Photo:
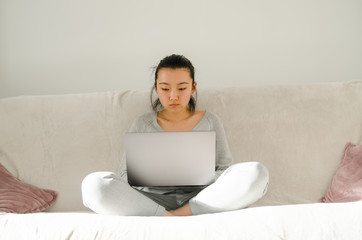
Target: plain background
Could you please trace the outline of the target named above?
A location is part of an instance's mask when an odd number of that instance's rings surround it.
[[[123,90],[129,89],[140,90],[150,89],[152,85],[152,68],[164,57],[173,53],[182,54],[189,58],[196,68],[196,77],[200,88],[271,84],[299,84],[362,79],[362,0],[356,0],[208,0],[65,0],[0,0],[0,97],[40,94],[57,94]]]

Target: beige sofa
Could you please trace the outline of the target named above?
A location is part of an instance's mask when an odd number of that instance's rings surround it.
[[[82,180],[87,174],[97,171],[118,171],[123,151],[123,134],[127,131],[135,117],[149,110],[149,91],[118,91],[69,95],[23,96],[0,99],[0,163],[12,174],[21,180],[38,187],[55,190],[58,194],[55,204],[41,213],[24,214],[0,213],[0,239],[259,239],[362,239],[362,202],[334,203],[317,203],[325,193],[340,163],[346,142],[361,144],[362,126],[362,81],[355,82],[296,85],[198,89],[198,108],[210,111],[218,115],[222,120],[235,162],[260,161],[270,170],[270,180],[268,193],[251,207],[237,211],[188,217],[128,217],[93,214],[82,205],[80,186]]]

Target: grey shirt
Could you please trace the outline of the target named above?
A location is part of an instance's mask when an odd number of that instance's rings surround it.
[[[215,176],[215,180],[221,175],[223,171],[229,167],[232,164],[233,160],[227,141],[223,126],[220,118],[216,115],[210,112],[206,111],[205,115],[195,127],[192,131],[216,131],[216,149]],[[157,122],[157,114],[154,112],[150,112],[137,117],[134,121],[130,128],[129,132],[157,132],[164,131]],[[125,155],[124,153],[121,165],[120,174],[123,179],[127,182],[127,178],[126,159]],[[166,189],[145,188],[141,188],[140,190],[151,192],[164,193]]]

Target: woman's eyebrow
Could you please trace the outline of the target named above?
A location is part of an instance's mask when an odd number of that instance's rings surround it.
[[[158,84],[169,85],[171,85],[169,83],[165,82],[161,82]],[[181,82],[176,85],[189,84],[188,82],[187,82]]]
[[[188,82],[181,82],[176,85],[189,84],[189,82]]]

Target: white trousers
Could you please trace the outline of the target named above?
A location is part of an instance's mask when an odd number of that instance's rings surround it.
[[[247,162],[233,165],[223,172],[219,178],[212,184],[205,188],[190,199],[189,202],[192,213],[195,215],[235,210],[247,207],[255,202],[265,195],[269,181],[269,174],[267,168],[259,162]],[[88,175],[82,182],[82,192],[83,202],[86,207],[97,213],[104,214],[131,216],[161,216],[166,212],[165,204],[158,204],[163,201],[168,201],[166,196],[153,194],[153,199],[157,198],[159,201],[155,201],[133,188],[116,174],[111,172],[96,172]]]

